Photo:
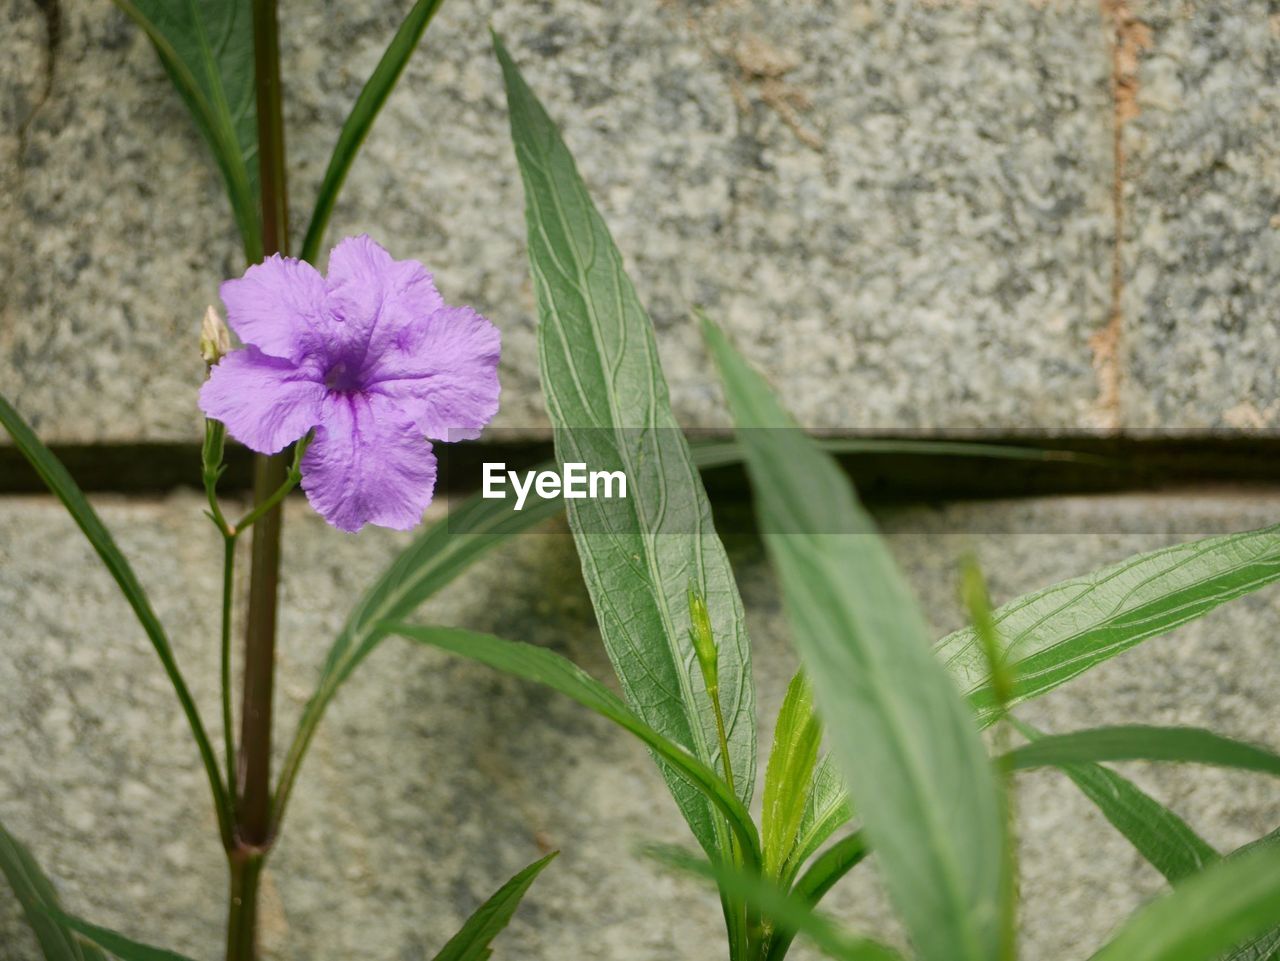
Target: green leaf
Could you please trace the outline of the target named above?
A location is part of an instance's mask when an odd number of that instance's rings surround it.
[[[1275,961],[1280,955],[1280,922],[1261,934],[1250,937],[1223,956],[1222,961]],[[1240,858],[1252,852],[1268,848],[1275,849],[1280,848],[1280,828],[1232,852],[1227,856],[1228,860]]]
[[[493,44],[505,78],[512,134],[525,191],[529,254],[539,315],[538,338],[544,394],[555,433],[557,461],[584,463],[599,471],[624,471],[628,485],[627,498],[571,500],[567,513],[605,645],[627,700],[646,723],[714,768],[721,766],[713,708],[689,640],[691,621],[686,594],[691,587],[705,600],[718,647],[719,685],[735,786],[744,804],[751,799],[756,763],[754,700],[749,647],[740,597],[692,456],[672,413],[650,322],[622,266],[622,260],[556,128],[496,36]],[[674,796],[704,850],[727,853],[727,841],[703,798],[676,771],[662,769]]]
[[[314,262],[333,208],[351,165],[383,105],[393,89],[442,0],[418,0],[410,10],[358,97],[340,132],[318,193],[316,203],[302,248],[302,260]]]
[[[531,489],[523,511],[515,512],[508,501],[472,495],[451,508],[448,515],[425,526],[419,536],[362,595],[331,647],[315,691],[306,706],[283,771],[280,801],[288,800],[309,744],[329,703],[343,683],[386,636],[377,629],[380,622],[402,620],[489,551],[563,512],[563,500],[541,498]],[[806,859],[850,817],[839,776],[828,761],[820,767],[798,840],[798,862]],[[962,443],[833,439],[821,442],[824,449],[845,453],[895,451],[929,454],[1043,459],[1067,453]],[[716,441],[691,444],[693,461],[701,470],[742,461],[743,449],[736,441]],[[551,470],[556,466],[547,462],[534,470]]]
[[[622,700],[567,659],[545,648],[460,629],[396,624],[386,626],[388,631],[474,660],[506,673],[550,687],[617,724],[641,739],[682,778],[683,782],[723,813],[742,848],[742,853],[748,864],[758,866],[760,859],[759,837],[750,816],[742,802],[731,793],[722,779],[704,762],[648,725]]]
[[[189,110],[196,125],[210,147],[220,168],[249,263],[262,259],[257,153],[258,145],[252,12],[252,0],[114,0],[117,6],[139,25],[150,39],[162,63]]]
[[[1176,883],[1199,872],[1220,859],[1220,855],[1176,814],[1148,795],[1127,779],[1107,768],[1094,763],[1061,764],[1060,768],[1095,805],[1113,826],[1171,883]],[[1012,723],[1029,741],[1036,742],[1047,736],[1025,723],[1011,718]]]
[[[1149,638],[1160,635],[1205,614],[1224,603],[1280,580],[1280,528],[1279,524],[1262,530],[1207,538],[1135,556],[1113,566],[1029,594],[997,609],[993,621],[1009,668],[1016,677],[1011,706],[1037,696]],[[981,646],[970,627],[942,638],[936,651],[967,693],[982,723],[989,723],[998,712]]]
[[[814,774],[805,809],[797,834],[796,843],[784,874],[784,881],[790,883],[802,864],[809,859],[833,833],[850,820],[854,815],[842,777],[833,759],[828,755],[820,761]]]
[[[821,740],[821,726],[814,712],[811,689],[802,673],[797,673],[789,685],[779,714],[772,748],[765,775],[761,824],[765,875],[779,879],[795,845],[801,823],[804,817]]]
[[[814,907],[836,883],[866,858],[870,850],[861,831],[843,838],[817,857],[791,889],[792,896]],[[770,939],[765,961],[781,961],[789,950],[795,931],[779,930],[774,932]]]
[[[553,852],[525,868],[514,876],[476,910],[463,926],[435,957],[434,961],[485,961],[491,954],[490,943],[508,924],[524,895],[537,876],[559,852]]]
[[[864,860],[871,851],[862,832],[855,832],[832,845],[816,858],[794,885],[793,893],[808,903],[815,904],[850,870]]]
[[[1185,880],[1166,894],[1139,910],[1110,942],[1094,955],[1093,961],[1214,961],[1225,951],[1273,927],[1280,916],[1280,846],[1268,845],[1228,858]]]
[[[968,612],[985,664],[994,710],[991,716],[992,722],[1002,719],[1006,716],[1013,697],[1013,687],[1017,671],[1006,663],[995,626],[985,579],[975,559],[969,556],[962,564],[961,575],[961,595]]]
[[[153,645],[170,680],[189,724],[209,780],[223,841],[228,847],[231,842],[229,804],[215,757],[197,708],[178,666],[166,634],[132,569],[109,532],[63,465],[40,440],[4,397],[0,395],[0,424],[8,431],[19,450],[49,489],[63,504],[113,577]]]
[[[1222,961],[1276,961],[1280,956],[1280,927],[1272,927],[1260,936],[1249,938],[1247,942],[1223,956]]]
[[[993,617],[1007,667],[1016,678],[1011,704],[1029,700],[1149,638],[1170,631],[1228,601],[1267,586],[1280,577],[1280,529],[1279,525],[1257,531],[1213,537],[1141,554],[1113,566],[1030,593],[996,610]],[[941,639],[936,652],[969,696],[981,727],[987,727],[999,717],[999,703],[990,683],[989,660],[975,631],[970,626]],[[843,787],[832,781],[837,793],[828,798],[833,804],[842,801]],[[741,449],[722,452],[727,463],[742,453]]]
[[[1015,770],[1096,762],[1134,760],[1197,763],[1255,771],[1280,776],[1280,757],[1268,749],[1229,738],[1204,729],[1189,727],[1161,727],[1141,725],[1127,725],[1088,729],[1064,734],[1048,735],[1010,751],[1004,756]]]
[[[69,915],[59,913],[57,917],[60,922],[101,948],[123,961],[191,961],[191,959],[176,953],[137,942],[109,929],[94,925]]]
[[[923,961],[989,961],[1000,954],[999,908],[1004,876],[1004,814],[996,779],[971,715],[931,650],[928,630],[915,600],[870,519],[854,497],[845,475],[785,414],[759,376],[735,353],[722,334],[707,322],[704,331],[746,454],[762,535],[781,582],[784,606],[835,755],[847,774],[852,795],[892,899]]]
[[[56,890],[27,849],[0,824],[0,868],[22,909],[24,917],[34,934],[46,961],[104,961],[104,955],[95,947],[80,941],[58,915],[60,910]]]
[[[777,929],[805,935],[827,954],[842,961],[901,961],[901,955],[889,948],[870,940],[851,935],[799,898],[788,893],[772,881],[729,864],[711,862],[676,847],[665,845],[646,845],[641,849],[644,854],[677,870],[714,881],[721,891],[728,891],[748,902],[769,918]]]

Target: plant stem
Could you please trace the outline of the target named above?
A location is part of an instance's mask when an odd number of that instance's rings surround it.
[[[257,961],[257,902],[261,867],[272,842],[270,776],[275,650],[282,516],[279,491],[288,476],[285,456],[255,457],[254,514],[263,509],[253,526],[249,595],[246,627],[235,849],[230,853],[231,895],[228,918],[227,961]],[[265,255],[288,252],[288,216],[276,0],[253,0],[255,75],[263,244]]]
[[[714,714],[719,744],[726,783],[731,793],[736,793],[734,778],[732,770],[725,726],[719,696],[718,686],[709,691]]]
[[[271,737],[281,528],[282,520],[279,504],[261,517],[253,529],[250,582],[245,646],[239,779],[240,797],[237,825],[239,840],[256,847],[269,844]],[[280,458],[257,457],[255,464],[255,500],[260,503],[268,499],[282,484],[285,466]]]
[[[264,254],[288,253],[288,209],[284,135],[282,116],[282,93],[279,62],[278,24],[276,0],[253,0],[253,16],[257,123],[261,188],[262,226]]]
[[[234,583],[234,568],[236,539],[234,535],[224,533],[223,595],[222,601],[220,647],[223,729],[226,759],[227,782],[230,786],[231,800],[234,808],[237,800],[235,788],[237,774],[235,741],[234,737],[231,686],[231,632]]]
[[[230,860],[230,887],[226,950],[226,961],[236,961],[256,957],[257,910],[259,883],[264,857],[261,853],[235,852]]]
[[[202,478],[209,506],[209,516],[225,538],[231,531],[218,502],[216,491],[217,483],[224,469],[223,464],[225,432],[225,427],[221,422],[211,419],[205,419],[206,434],[202,454]]]
[[[232,535],[236,536],[251,527],[266,514],[277,506],[298,483],[301,479],[301,462],[314,434],[309,433],[295,444],[292,463],[283,481],[266,499],[261,501],[231,528]]]
[[[759,940],[752,932],[752,913],[741,898],[726,898],[722,893],[722,905],[726,912],[733,912],[738,918],[737,931],[738,941],[731,951],[732,957],[755,960],[759,955]],[[708,696],[712,704],[725,779],[730,792],[736,794],[725,725],[719,695],[718,682],[708,686]],[[729,831],[729,846],[735,866],[742,867],[741,849],[735,836]]]

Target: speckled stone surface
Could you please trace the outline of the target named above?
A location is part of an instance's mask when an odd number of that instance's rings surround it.
[[[1126,417],[1134,424],[1245,428],[1280,425],[1280,12],[1265,0],[1137,0],[1131,6],[1146,27],[1136,103],[1138,114],[1125,126],[1125,293]]]
[[[448,656],[390,641],[365,664],[340,695],[313,749],[265,889],[265,930],[270,958],[306,961],[386,960],[429,957],[481,898],[548,845],[564,852],[537,883],[498,949],[497,958],[628,960],[724,957],[715,896],[632,855],[638,840],[686,841],[685,831],[643,747],[567,700]],[[0,692],[0,819],[31,846],[75,911],[207,961],[218,957],[225,880],[202,776],[154,655],[111,582],[60,508],[44,499],[0,500]],[[1276,519],[1280,497],[1109,497],[898,510],[882,518],[939,634],[959,624],[954,577],[959,555],[976,550],[998,601],[1142,550],[1206,533],[1259,526]],[[1028,707],[1026,716],[1052,731],[1122,721],[1201,724],[1275,745],[1276,635],[1280,595],[1273,589],[1243,599],[1106,665]],[[1024,958],[1034,961],[1086,956],[1130,909],[1160,889],[1159,879],[1063,779],[1047,772],[1022,779],[1018,807],[1023,833]],[[601,678],[609,677],[568,537],[555,531],[525,535],[484,561],[426,606],[419,616],[550,645]],[[215,718],[217,544],[192,493],[157,502],[101,499],[103,515],[138,568],[210,722]],[[349,602],[406,540],[380,531],[349,538],[327,528],[298,501],[288,516],[278,711],[289,728]],[[1280,824],[1280,796],[1266,779],[1211,770],[1131,765],[1133,776],[1225,851]],[[793,664],[773,581],[757,543],[739,534],[729,540],[751,627],[765,744]],[[897,937],[870,870],[862,867],[828,902],[838,917],[884,937]],[[0,896],[0,959],[34,961],[37,956],[9,898]]]
[[[396,253],[431,264],[446,296],[488,312],[505,332],[503,425],[535,429],[546,422],[540,400],[519,185],[486,25],[491,17],[567,136],[656,323],[678,414],[688,425],[718,423],[722,417],[689,309],[704,304],[781,386],[804,422],[829,427],[1074,426],[1089,422],[1099,393],[1088,337],[1106,322],[1112,237],[1109,54],[1097,8],[1081,0],[932,3],[648,0],[639,4],[573,2],[550,4],[445,4],[364,147],[334,217],[329,237],[370,230]],[[23,58],[8,70],[5,95],[25,130],[20,150],[7,120],[5,156],[17,156],[15,216],[3,244],[11,267],[0,317],[0,383],[48,438],[62,441],[188,439],[199,436],[192,398],[201,373],[194,347],[200,315],[239,259],[218,177],[147,42],[123,15],[101,0],[60,0],[61,36],[47,103],[22,92],[39,77],[43,25],[35,4],[9,1],[4,26]],[[284,61],[295,234],[301,232],[338,126],[394,30],[403,2],[375,0],[354,3],[284,2]]]

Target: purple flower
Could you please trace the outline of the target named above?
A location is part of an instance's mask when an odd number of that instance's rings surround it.
[[[200,392],[200,406],[206,415],[223,422],[232,436],[259,453],[276,453],[314,428],[316,434],[301,463],[302,486],[314,508],[333,526],[353,533],[367,523],[403,530],[416,526],[432,497],[437,465],[429,440],[474,438],[498,410],[499,330],[470,308],[446,306],[426,269],[416,261],[397,261],[367,236],[345,239],[331,253],[327,278],[305,262],[276,255],[220,286],[229,324],[246,346],[221,359]]]

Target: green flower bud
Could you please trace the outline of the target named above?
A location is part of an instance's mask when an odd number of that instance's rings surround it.
[[[718,694],[718,654],[707,608],[704,600],[692,584],[688,590],[688,602],[691,621],[690,637],[701,669],[708,692],[714,697]]]

